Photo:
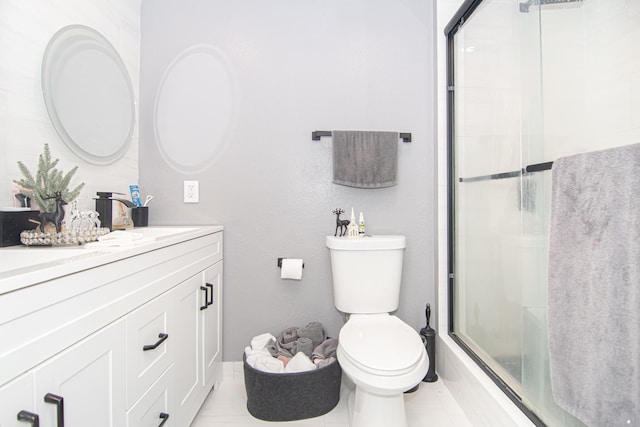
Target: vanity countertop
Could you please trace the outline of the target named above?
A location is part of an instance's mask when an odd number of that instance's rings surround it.
[[[0,248],[0,295],[60,277],[106,264],[185,241],[222,231],[223,227],[219,225],[209,226],[161,226],[134,228],[129,232],[143,235],[139,242],[125,247],[108,247],[62,246],[50,247],[16,246]]]

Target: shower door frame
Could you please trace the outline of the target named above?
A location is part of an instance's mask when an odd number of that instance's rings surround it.
[[[448,282],[447,286],[448,302],[448,334],[465,352],[534,424],[541,427],[546,425],[532,410],[523,403],[522,399],[492,368],[457,335],[454,330],[455,286],[455,224],[455,152],[454,148],[455,130],[455,48],[454,37],[484,0],[466,0],[454,15],[445,28],[444,32],[447,39],[446,44],[446,79],[447,143],[447,183],[448,193],[447,197],[448,245]],[[540,170],[547,169],[550,165],[544,164],[545,168]],[[531,165],[532,169],[541,165]],[[530,171],[528,167],[522,171]]]

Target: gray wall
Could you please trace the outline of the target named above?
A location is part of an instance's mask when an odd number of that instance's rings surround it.
[[[140,115],[140,184],[143,192],[157,196],[151,205],[151,225],[220,223],[225,227],[224,316],[224,361],[240,360],[244,348],[253,336],[264,331],[276,334],[287,327],[320,320],[330,335],[337,336],[343,320],[333,306],[329,256],[323,238],[335,231],[335,207],[364,212],[368,233],[407,235],[402,294],[397,315],[418,330],[424,325],[424,303],[435,303],[436,263],[436,125],[434,0],[354,0],[350,1],[248,0],[228,2],[205,0],[142,0]],[[218,153],[190,172],[181,172],[159,148],[160,123],[154,121],[159,88],[170,63],[189,47],[204,44],[212,46],[228,61],[233,111],[224,132],[195,142],[185,135],[184,154],[196,156],[219,144]],[[413,143],[399,145],[399,184],[392,188],[372,190],[356,189],[332,184],[331,137],[312,142],[311,131],[336,129],[389,130],[413,133]],[[277,257],[305,258],[304,276],[301,282],[280,280]],[[200,181],[200,204],[183,204],[182,189],[184,179]],[[211,121],[228,114],[206,100],[193,100],[198,115],[212,107]],[[187,122],[184,110],[169,116]],[[162,92],[165,108],[172,95]]]

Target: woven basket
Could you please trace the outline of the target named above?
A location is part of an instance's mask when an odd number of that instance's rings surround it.
[[[267,421],[291,421],[321,416],[332,410],[339,403],[342,372],[338,361],[324,367],[311,371],[296,373],[270,373],[257,370],[248,365],[244,356],[244,378],[247,395],[247,408],[250,414],[256,418]]]

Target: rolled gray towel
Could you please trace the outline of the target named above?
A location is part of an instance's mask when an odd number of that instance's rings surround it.
[[[299,338],[306,337],[311,339],[313,343],[313,348],[314,348],[321,344],[325,339],[325,333],[322,324],[319,322],[310,322],[303,328],[298,329],[297,334]]]
[[[338,338],[329,338],[325,340],[313,350],[311,358],[315,362],[317,360],[328,359],[332,357],[336,357],[336,352],[338,344]]]
[[[318,369],[329,365],[337,361],[338,360],[334,357],[330,357],[326,359],[317,359],[314,363],[317,367]]]
[[[277,338],[276,343],[277,355],[273,355],[275,356],[280,355],[288,357],[293,357],[292,350],[295,344],[298,339],[298,330],[301,328],[295,327],[291,327],[284,330]]]
[[[314,347],[313,348],[313,343],[311,339],[306,337],[300,337],[296,342],[293,347],[291,351],[294,355],[299,352],[303,352],[307,357],[311,358]]]
[[[297,340],[299,336],[298,331],[301,328],[295,327],[291,327],[286,329],[282,332],[278,338],[278,342],[279,341],[283,344],[288,344],[292,343]]]

